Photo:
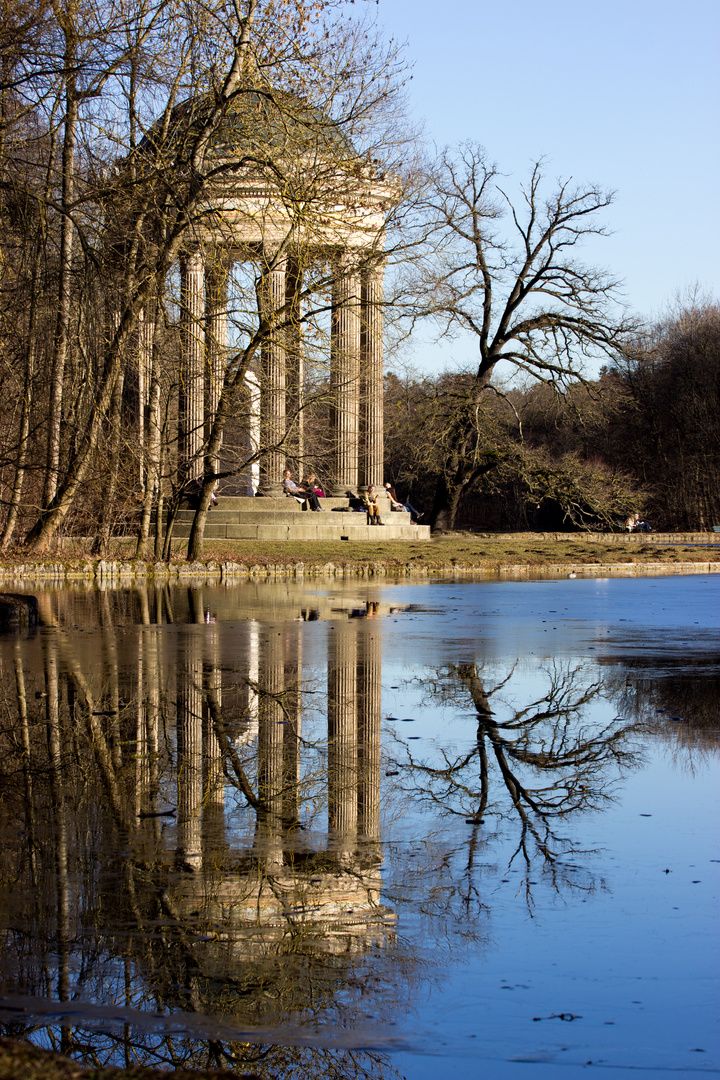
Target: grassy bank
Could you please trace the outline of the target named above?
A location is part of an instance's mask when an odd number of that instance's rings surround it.
[[[454,568],[496,573],[521,568],[540,570],[569,565],[585,567],[666,562],[670,564],[720,562],[720,549],[679,543],[667,546],[633,537],[630,542],[596,541],[568,538],[559,539],[521,534],[511,537],[485,537],[469,534],[453,534],[422,542],[393,541],[372,543],[329,542],[267,543],[240,541],[206,545],[205,558],[249,564],[301,563],[306,567],[322,567],[329,563],[339,567],[356,568],[384,566],[387,573],[430,572]]]
[[[606,570],[646,572],[687,568],[688,572],[704,568],[720,570],[720,544],[717,536],[694,537],[691,544],[686,539],[615,536],[605,539],[580,535],[516,534],[499,536],[455,533],[425,541],[332,542],[320,541],[279,542],[243,541],[207,541],[201,563],[193,565],[193,571],[219,573],[221,567],[232,567],[236,573],[256,576],[330,573],[362,576],[378,574],[407,576],[454,572],[495,575],[570,571],[590,573]],[[51,570],[50,576],[94,577],[104,571],[83,549],[82,542],[65,542],[61,550],[48,557],[31,559],[20,554],[0,561],[0,575],[6,580],[16,574],[20,577],[47,576],[42,570]],[[178,542],[168,569],[149,561],[139,565],[132,558],[134,544],[116,541],[103,563],[122,563],[122,573],[144,574],[189,572],[183,545]]]

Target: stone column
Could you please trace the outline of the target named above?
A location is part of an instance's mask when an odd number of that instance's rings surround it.
[[[364,271],[362,289],[361,378],[361,421],[360,490],[366,490],[372,483],[382,493],[384,480],[383,363],[383,263],[379,262],[370,266]]]
[[[333,288],[331,330],[331,364],[330,383],[333,406],[333,435],[335,443],[335,474],[331,481],[331,495],[342,496],[348,489],[356,492],[358,483],[360,335],[361,322],[360,315],[361,290],[359,273],[343,258],[340,262]]]
[[[277,312],[285,306],[287,269],[285,259],[274,261],[268,257],[266,266],[263,270],[260,289],[262,311],[261,316],[267,323],[268,331],[261,348],[261,437],[263,443],[268,449],[262,460],[259,493],[266,496],[278,496],[283,494],[282,482],[285,465],[286,449],[282,443],[285,435],[286,413],[286,337],[283,314],[278,317]]]
[[[205,440],[209,439],[210,434],[217,410],[224,379],[227,357],[227,325],[228,321],[227,302],[230,261],[226,250],[220,248],[215,254],[212,263],[207,267],[205,277],[205,301],[207,362],[205,368]],[[219,467],[219,459],[216,455],[212,461],[208,460],[205,464],[209,471],[216,472]]]
[[[238,651],[244,658],[245,667],[237,690],[237,706],[238,714],[247,725],[242,744],[248,743],[254,745],[258,736],[259,714],[259,698],[257,689],[259,685],[259,640],[260,624],[253,619],[241,625],[238,631],[239,638]]]
[[[204,302],[204,262],[202,253],[196,250],[182,254],[180,259],[181,281],[181,311],[182,345],[180,380],[179,453],[179,470],[183,479],[192,479],[201,475],[203,464],[200,454],[204,436],[204,361],[205,343]]]
[[[289,306],[289,320],[286,333],[287,353],[287,391],[286,404],[288,435],[286,458],[289,458],[299,478],[307,471],[305,463],[304,422],[303,406],[304,402],[304,361],[300,295],[302,288],[302,274],[297,261],[290,261],[288,267],[286,298]]]
[[[246,454],[246,461],[256,454],[260,446],[261,434],[261,397],[260,384],[257,376],[254,371],[248,371],[245,376],[242,397],[244,412],[240,449]],[[260,482],[260,462],[256,460],[250,464],[246,464],[238,475],[238,482],[240,493],[252,497],[258,490]]]
[[[260,699],[258,690],[260,679],[260,623],[253,619],[247,625],[246,661],[248,666],[247,671],[246,695],[245,700],[246,712],[253,740],[258,737]]]
[[[209,607],[205,612],[205,652],[203,670],[203,687],[206,704],[203,721],[203,847],[206,854],[210,851],[218,852],[224,845],[224,785],[223,758],[215,727],[222,715],[222,671],[218,628]]]
[[[358,833],[365,840],[378,842],[380,829],[381,706],[381,637],[378,625],[364,621],[359,631],[357,684],[358,688]]]
[[[301,708],[302,640],[297,623],[291,623],[285,632],[285,702],[286,720],[284,724],[283,759],[283,817],[285,824],[299,821],[300,803],[299,783],[300,779],[300,762]]]
[[[337,623],[330,629],[328,653],[328,827],[333,832],[337,858],[342,864],[350,861],[354,852],[357,833],[357,637],[355,624]]]

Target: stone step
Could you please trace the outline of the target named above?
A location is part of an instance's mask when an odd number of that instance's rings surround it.
[[[284,495],[279,497],[255,496],[227,496],[221,493],[218,496],[218,506],[229,507],[236,509],[252,504],[266,506],[285,506],[291,504],[299,505],[294,497]],[[348,504],[348,497],[338,497],[324,496],[319,498],[322,505],[339,506]],[[381,506],[384,501],[389,504],[389,500],[383,495],[379,496]]]
[[[313,511],[296,513],[285,511],[257,510],[253,508],[237,512],[213,510],[208,514],[207,525],[234,524],[307,524],[307,519],[313,515]],[[330,515],[326,521],[338,524],[366,524],[366,515],[362,512],[357,512],[344,509],[340,511],[320,511]],[[410,514],[405,511],[381,514],[381,520],[387,525],[410,524]],[[194,511],[180,510],[175,518],[176,526],[181,523],[191,524],[194,518]]]
[[[262,524],[255,523],[225,524],[208,523],[205,530],[205,538],[211,540],[303,541],[322,540],[335,541],[344,540],[380,542],[390,540],[430,540],[429,526],[406,524],[379,526],[350,523],[332,524],[314,514],[308,523]],[[190,523],[177,522],[174,529],[174,536],[179,539],[189,537]]]
[[[315,512],[305,509],[292,498],[220,496],[218,504],[210,509],[206,523],[205,537],[210,540],[326,540],[335,541],[343,539],[369,541],[396,540],[423,540],[431,538],[429,526],[412,524],[408,511],[390,512],[389,500],[380,496],[382,526],[369,525],[364,512],[351,510],[347,499],[326,497],[321,500],[322,512]],[[179,539],[189,537],[195,510],[184,508],[177,512],[173,534]]]

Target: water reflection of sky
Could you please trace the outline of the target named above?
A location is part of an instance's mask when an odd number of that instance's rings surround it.
[[[284,838],[285,850],[305,855],[325,845],[323,762],[330,656],[373,657],[372,678],[381,682],[380,832],[381,900],[393,920],[344,985],[344,969],[326,968],[335,1003],[309,1030],[292,1011],[265,1036],[266,1041],[308,1043],[310,1055],[344,1041],[383,1048],[380,1060],[359,1058],[361,1075],[425,1080],[451,1070],[459,1076],[578,1076],[590,1068],[599,1076],[717,1073],[718,877],[718,702],[720,579],[692,576],[644,579],[412,584],[309,583],[297,605],[292,587],[241,592],[207,589],[190,599],[179,589],[173,599],[174,623],[160,625],[155,639],[132,618],[130,597],[117,602],[125,623],[113,636],[106,611],[101,632],[83,621],[89,609],[78,598],[71,623],[61,628],[61,665],[98,666],[138,679],[137,643],[146,638],[169,666],[223,674],[226,701],[247,672],[262,683],[264,654],[302,656],[305,803],[300,814],[305,830]],[[257,823],[234,791],[226,796],[226,841],[238,848],[261,850]],[[40,679],[43,649],[56,631],[45,630],[34,642],[0,641],[1,670],[10,677],[19,655]],[[572,812],[545,819],[540,809],[566,797]],[[257,731],[233,731],[234,744],[253,753]],[[161,824],[165,845],[178,844],[179,825],[172,817]],[[489,763],[487,800],[480,814],[482,752]],[[239,1036],[226,1014],[215,1033],[230,1040]],[[206,1005],[204,1018],[187,1016],[188,1032],[213,1022]],[[349,1075],[330,1071],[316,1055],[313,1076]],[[513,802],[513,776],[531,791]],[[174,754],[173,716],[168,713],[167,743]],[[195,613],[195,625],[187,626],[186,602]],[[438,775],[449,761],[455,764],[448,778]],[[528,832],[523,814],[540,826]],[[82,993],[73,1008],[82,1015]]]
[[[572,1075],[591,1062],[600,1075],[630,1075],[630,1071],[689,1074],[717,1071],[717,976],[720,969],[716,928],[719,867],[715,832],[718,804],[718,766],[701,768],[689,784],[660,747],[649,751],[644,770],[628,779],[614,805],[581,823],[582,844],[596,854],[572,857],[581,870],[581,884],[593,879],[587,894],[555,894],[536,873],[533,911],[524,909],[519,870],[505,870],[504,858],[512,848],[504,837],[491,844],[483,897],[490,910],[487,948],[471,949],[447,973],[447,981],[420,1007],[408,1039],[429,1057],[406,1056],[408,1077],[436,1077],[440,1068],[468,1069],[464,1075],[478,1075],[472,1060],[477,1052],[493,1076]],[[527,1062],[548,1067],[526,1073]]]
[[[601,648],[607,642],[613,649],[631,647],[640,650],[680,646],[720,648],[720,611],[716,578],[705,576],[685,577],[514,582],[414,585],[384,591],[386,598],[417,605],[419,609],[384,626],[386,664],[397,657],[402,664],[422,654],[426,642],[435,659],[442,649],[453,660],[463,651],[481,648],[488,657],[512,657],[530,655],[584,655],[584,650]]]
[[[615,790],[615,800],[601,813],[589,814],[574,822],[570,837],[593,854],[572,857],[586,872],[587,895],[557,895],[536,873],[532,910],[523,910],[520,868],[504,869],[503,857],[512,854],[512,831],[497,826],[487,855],[491,947],[469,953],[449,977],[450,986],[430,1000],[421,1040],[430,1059],[412,1062],[408,1076],[436,1077],[441,1057],[459,1057],[458,1068],[476,1076],[471,1060],[478,1045],[493,1076],[563,1076],[592,1065],[594,1074],[613,1076],[670,1071],[686,1075],[717,1070],[717,978],[720,968],[715,920],[720,870],[717,820],[720,792],[717,758],[677,754],[667,743],[642,739],[643,765],[625,776]],[[459,746],[474,739],[473,709],[448,706],[422,710],[423,688],[436,661],[479,660],[490,685],[499,682],[514,663],[516,672],[502,694],[505,710],[537,691],[542,672],[564,660],[594,676],[599,668],[623,672],[626,660],[642,658],[645,670],[658,678],[669,667],[675,676],[691,662],[718,675],[720,598],[717,578],[689,578],[571,581],[432,586],[432,610],[424,617],[423,587],[398,590],[397,596],[417,605],[416,614],[399,616],[384,634],[385,711],[394,716],[418,715],[412,734],[420,735],[428,760],[453,731]],[[615,714],[610,693],[589,705],[584,719]],[[417,677],[402,685],[411,669]]]

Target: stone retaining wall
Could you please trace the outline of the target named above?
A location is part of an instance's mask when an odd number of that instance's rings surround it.
[[[668,561],[609,563],[562,563],[539,566],[526,563],[493,567],[484,567],[456,564],[422,566],[412,563],[387,566],[378,560],[357,565],[338,565],[332,562],[308,566],[302,563],[287,564],[281,563],[248,565],[229,562],[158,563],[106,561],[59,564],[22,564],[0,567],[0,583],[29,582],[53,586],[85,583],[93,587],[110,588],[147,584],[179,584],[196,581],[232,584],[240,581],[288,578],[348,577],[352,578],[413,576],[426,578],[468,576],[492,578],[569,575],[581,577],[720,573],[720,562],[692,562]]]
[[[597,542],[615,544],[653,544],[668,545],[709,544],[720,547],[720,534],[712,532],[664,533],[618,533],[584,532],[566,533],[562,532],[484,533],[472,532],[472,536],[478,539],[505,540],[517,540],[519,535],[528,540],[546,540],[577,542]]]

